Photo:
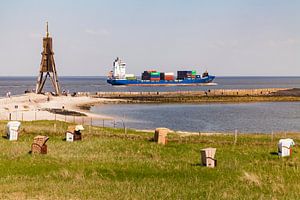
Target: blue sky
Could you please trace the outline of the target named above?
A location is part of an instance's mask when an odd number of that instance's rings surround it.
[[[111,68],[112,61],[118,56],[127,63],[127,72],[138,74],[147,69],[156,69],[167,72],[185,69],[195,69],[200,72],[206,70],[218,76],[246,76],[251,75],[276,76],[300,76],[300,1],[296,0],[193,0],[93,0],[67,0],[63,1],[55,0],[48,1],[40,0],[1,0],[0,5],[0,76],[26,75],[24,76],[37,75],[41,58],[42,38],[45,34],[45,21],[49,22],[50,34],[53,38],[56,65],[59,75],[106,75]]]

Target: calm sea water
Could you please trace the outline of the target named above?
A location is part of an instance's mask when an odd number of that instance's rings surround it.
[[[221,131],[228,132],[237,129],[242,132],[263,132],[280,131],[284,130],[289,131],[300,131],[300,103],[296,102],[292,103],[262,103],[240,104],[209,104],[203,105],[181,104],[145,105],[104,105],[93,107],[91,111],[115,117],[120,120],[124,120],[125,115],[126,125],[132,128],[151,129],[161,126],[177,130],[194,131]],[[73,92],[86,91],[90,92],[105,91],[179,91],[217,89],[235,89],[258,88],[300,88],[300,77],[216,77],[215,82],[219,84],[215,86],[186,86],[164,87],[116,87],[106,84],[106,77],[60,77],[59,79],[62,89],[66,91]],[[5,96],[6,92],[10,91],[14,95],[23,94],[25,90],[30,90],[35,89],[36,77],[0,77],[0,96]],[[50,92],[49,81],[45,89]]]
[[[130,104],[108,105],[98,105],[92,108],[92,112],[113,116],[118,120],[124,120],[127,127],[141,129],[153,129],[159,127],[167,127],[174,130],[181,130],[185,131],[232,132],[236,129],[241,132],[258,133],[269,133],[273,131],[300,131],[300,102],[273,102],[268,103],[251,103],[229,104],[144,104]]]
[[[59,79],[62,89],[66,91],[73,92],[86,91],[90,92],[105,91],[169,91],[183,91],[215,89],[222,89],[257,88],[291,88],[300,87],[300,77],[217,77],[214,82],[219,84],[215,86],[185,86],[163,87],[136,87],[132,86],[126,87],[120,87],[112,86],[106,83],[106,77],[60,77]],[[5,96],[6,92],[10,91],[13,95],[19,94],[23,94],[25,90],[30,90],[35,89],[36,77],[0,77],[0,96]],[[51,91],[49,80],[46,85],[46,91]]]

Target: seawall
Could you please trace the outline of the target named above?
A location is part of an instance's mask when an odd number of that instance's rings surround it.
[[[241,96],[239,97],[248,96],[277,96],[276,93],[290,89],[288,88],[265,88],[263,89],[218,89],[214,90],[198,91],[186,91],[164,92],[98,92],[94,93],[84,92],[79,92],[75,95],[80,96],[88,96],[102,98],[121,98],[146,97],[169,97],[192,96],[199,96],[197,97],[206,96],[211,96],[209,97],[218,96]]]

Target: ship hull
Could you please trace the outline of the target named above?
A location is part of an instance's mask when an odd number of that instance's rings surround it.
[[[135,80],[115,79],[108,79],[107,82],[108,83],[112,85],[119,86],[163,86],[186,86],[201,85],[205,84],[210,83],[214,80],[215,76],[208,76],[204,78],[189,79],[179,80],[169,80],[171,81],[163,80],[156,81],[144,80]]]

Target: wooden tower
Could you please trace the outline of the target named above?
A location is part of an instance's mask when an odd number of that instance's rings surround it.
[[[36,86],[36,93],[38,94],[42,93],[43,88],[48,77],[49,77],[52,83],[53,88],[56,95],[60,95],[61,93],[58,81],[58,78],[55,65],[54,58],[54,53],[52,47],[52,39],[49,35],[48,28],[48,21],[46,24],[46,37],[43,38],[43,48],[42,57],[40,65],[40,70]]]

